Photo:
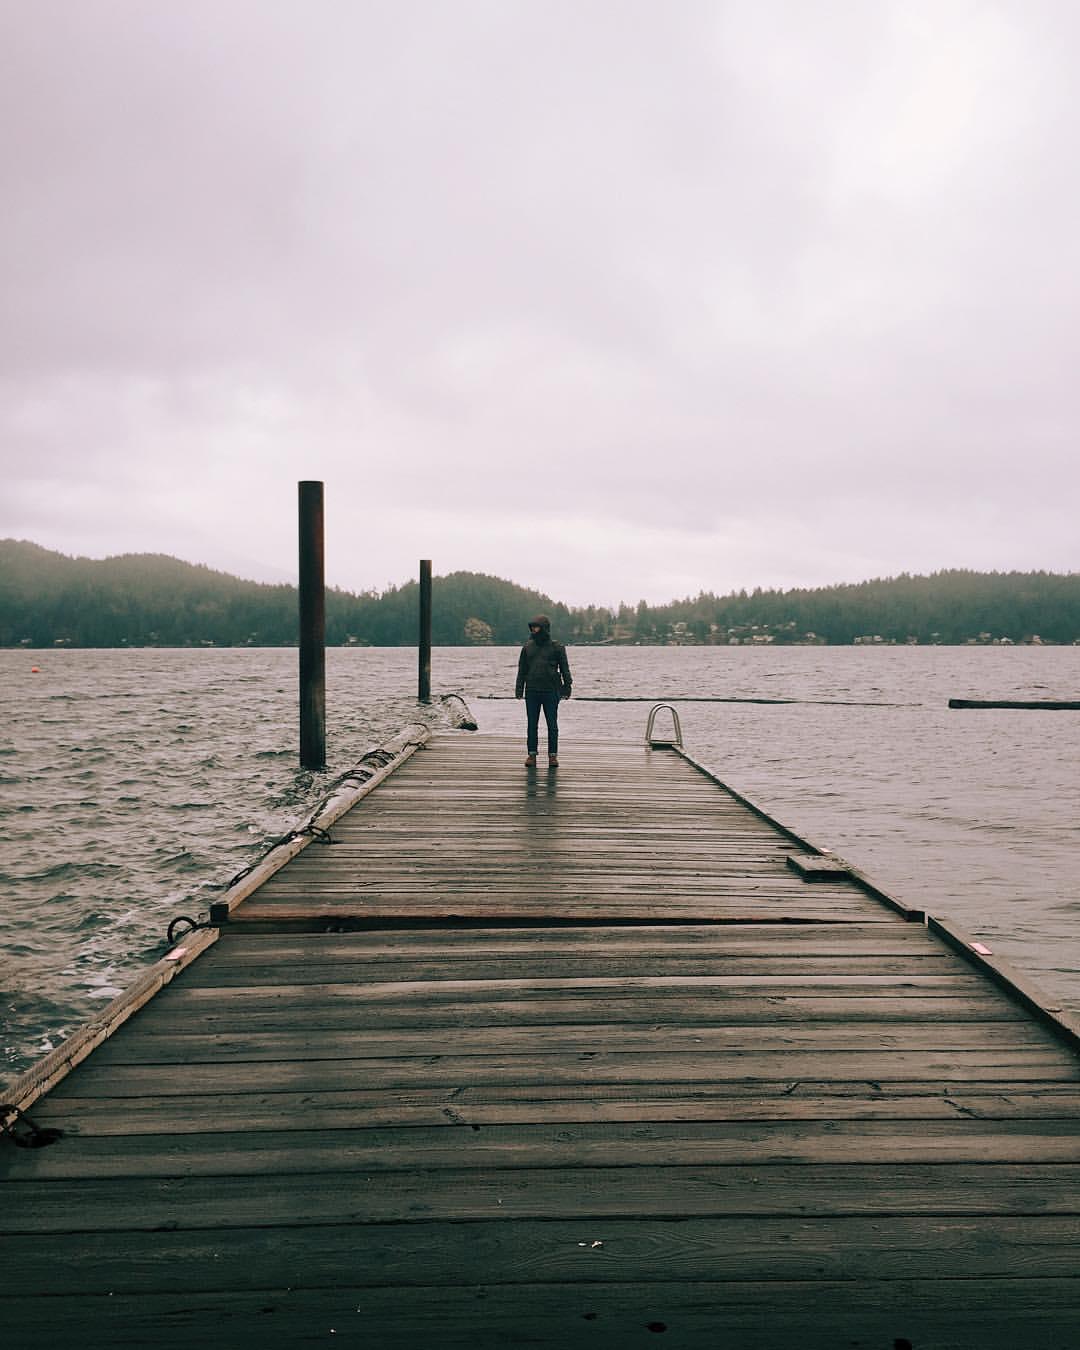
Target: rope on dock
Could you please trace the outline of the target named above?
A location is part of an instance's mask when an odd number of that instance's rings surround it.
[[[324,844],[333,844],[328,827],[415,752],[426,744],[432,730],[425,723],[407,723],[390,741],[364,754],[359,761],[335,780],[303,825],[289,831],[277,840],[257,859],[237,873],[226,886],[224,897],[210,906],[210,924],[215,925],[227,921],[229,913],[242,900],[316,838]]]
[[[211,906],[209,922],[193,922],[189,916],[179,916],[172,924],[188,923],[181,942],[140,976],[136,981],[70,1037],[2,1089],[6,1103],[0,1109],[0,1137],[8,1137],[28,1108],[80,1063],[174,977],[219,938],[221,923],[226,921],[230,910],[320,834],[329,838],[328,827],[428,741],[432,729],[421,723],[409,723],[387,742],[364,755],[358,763],[337,779],[305,825],[290,833],[289,843],[276,845],[241,875],[241,881],[230,883],[222,900]]]
[[[381,746],[368,752],[351,768],[336,777],[310,813],[306,822],[283,833],[264,849],[262,854],[237,872],[225,885],[226,891],[235,886],[257,868],[276,849],[307,836],[327,845],[331,845],[335,842],[327,829],[314,823],[326,810],[329,803],[345,788],[359,788],[369,782],[373,776],[392,762],[396,756]]]
[[[226,890],[236,885],[262,863],[269,853],[295,839],[310,836],[327,845],[335,843],[327,830],[315,825],[309,820],[306,824],[290,830],[278,838],[254,860],[234,875],[226,885]],[[190,932],[213,927],[213,919],[197,920],[187,915],[181,915],[174,918],[167,927],[166,942],[170,947],[181,937]],[[313,813],[313,818],[324,809],[328,796],[323,798]],[[348,779],[350,775],[344,775],[335,788]]]
[[[350,805],[378,775],[383,776],[405,751],[411,753],[425,743],[430,731],[421,724],[409,724],[389,742],[366,752],[357,763],[334,779],[302,825],[292,828],[277,838],[256,858],[232,876],[223,889],[230,892],[265,863],[277,851],[301,839],[306,843],[313,839],[325,845],[332,845],[334,841],[326,825],[315,824],[320,818],[326,816],[332,803],[345,792],[351,793]],[[197,920],[187,915],[179,915],[171,921],[167,930],[167,942],[171,946],[184,934],[216,925],[212,911],[208,920]],[[404,738],[407,732],[423,729],[427,733],[418,739]],[[336,819],[343,811],[334,808],[331,819]]]

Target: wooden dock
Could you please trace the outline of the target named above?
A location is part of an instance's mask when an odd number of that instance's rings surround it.
[[[12,1350],[148,1346],[540,1347],[933,1350],[1073,1350],[1080,1341],[1080,1081],[1074,1030],[984,950],[889,898],[763,816],[675,753],[594,741],[568,746],[560,769],[526,772],[518,739],[441,732],[332,826],[333,843],[313,842],[233,908],[202,954],[28,1110],[36,1125],[64,1131],[57,1143],[33,1149],[2,1140],[0,1341]]]

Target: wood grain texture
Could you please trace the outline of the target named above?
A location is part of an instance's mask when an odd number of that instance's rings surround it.
[[[57,1345],[143,1347],[189,1350],[204,1326],[213,1328],[213,1343],[244,1350],[311,1345],[318,1340],[380,1350],[411,1350],[439,1345],[440,1350],[501,1350],[522,1344],[552,1350],[619,1350],[663,1344],[698,1347],[737,1346],[739,1350],[771,1350],[792,1345],[802,1350],[835,1350],[839,1347],[916,1347],[920,1350],[1012,1350],[1029,1343],[1043,1350],[1074,1350],[1080,1306],[1072,1278],[1005,1279],[763,1280],[724,1280],[621,1283],[598,1278],[584,1285],[468,1282],[458,1286],[375,1287],[345,1282],[335,1289],[308,1285],[192,1294],[184,1287],[134,1295],[114,1294],[90,1301],[77,1295],[50,1297],[45,1322],[40,1299],[16,1295],[5,1306],[12,1342],[27,1350],[56,1350]]]
[[[590,747],[586,757],[565,759],[556,772],[525,773],[516,741],[476,737],[469,747],[437,738],[334,828],[335,845],[305,851],[233,911],[232,922],[325,922],[350,918],[487,919],[567,916],[661,923],[670,918],[749,921],[886,922],[891,915],[847,880],[819,881],[811,890],[785,863],[795,847],[746,808],[670,755]]]
[[[848,880],[804,882],[785,862],[796,845],[674,755],[628,747],[569,743],[563,767],[526,776],[516,740],[450,733],[437,736],[333,827],[337,845],[307,849],[239,905],[216,943],[37,1104],[34,1119],[64,1132],[53,1147],[25,1151],[0,1141],[0,1323],[11,1346],[295,1346],[329,1342],[366,1348],[669,1345],[704,1349],[913,1345],[920,1350],[1074,1349],[1080,1318],[1080,1073],[1074,1052],[961,955]]]

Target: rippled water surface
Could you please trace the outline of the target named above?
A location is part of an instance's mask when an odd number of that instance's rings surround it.
[[[414,649],[331,649],[328,654],[328,770],[316,775],[297,769],[295,650],[0,652],[6,715],[0,728],[0,1000],[3,1077],[50,1049],[165,951],[164,931],[175,914],[201,912],[232,875],[308,812],[337,774],[416,714]],[[679,707],[688,749],[728,781],[816,842],[841,852],[899,897],[954,920],[1034,976],[1047,992],[1080,1010],[1080,840],[1077,833],[1080,712],[948,711],[948,697],[1080,699],[1079,648],[765,648],[572,648],[576,693],[588,696],[792,698],[790,704],[688,703]],[[432,687],[464,692],[485,731],[521,730],[522,706],[505,697],[512,689],[516,650],[436,649]],[[648,704],[575,701],[562,710],[563,755],[572,757],[574,740],[606,734],[641,740]]]

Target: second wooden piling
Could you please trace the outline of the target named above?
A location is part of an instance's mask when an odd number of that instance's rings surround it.
[[[421,560],[419,579],[419,642],[418,699],[423,702],[430,702],[431,678],[431,635],[432,613],[432,560]]]
[[[325,768],[325,593],[324,570],[324,497],[322,481],[300,481],[299,490],[299,680],[300,762],[302,767],[315,770]]]

